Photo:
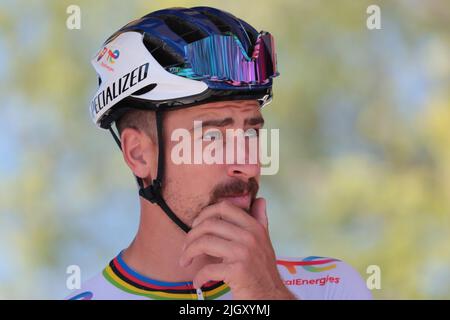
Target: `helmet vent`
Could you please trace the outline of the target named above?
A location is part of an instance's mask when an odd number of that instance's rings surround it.
[[[202,11],[200,12],[207,17],[221,32],[223,34],[224,34],[228,32],[232,32],[232,31],[231,27],[221,20],[221,19],[214,15],[208,12]]]
[[[157,85],[156,83],[151,83],[153,84],[150,84],[140,89],[132,94],[134,96],[138,95],[142,95],[154,89]]]
[[[161,66],[166,67],[171,66],[180,65],[184,64],[184,57],[181,56],[176,52],[168,46],[160,39],[147,33],[144,33],[143,43],[147,49],[151,54],[158,62]]]
[[[207,33],[203,31],[193,24],[187,21],[183,20],[176,16],[172,15],[161,15],[160,17],[167,25],[171,30],[183,39],[186,43],[190,43],[203,38],[207,36]]]

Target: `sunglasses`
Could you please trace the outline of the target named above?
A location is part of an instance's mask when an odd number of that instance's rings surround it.
[[[268,83],[270,79],[279,75],[277,68],[275,47],[273,36],[267,32],[260,32],[257,38],[252,54],[248,55],[239,39],[234,34],[216,35],[212,35],[188,44],[184,46],[186,61],[189,61],[182,67],[169,67],[168,71],[174,74],[196,80],[202,80],[206,79],[211,81],[226,82],[237,87],[243,84],[251,84],[258,85]]]

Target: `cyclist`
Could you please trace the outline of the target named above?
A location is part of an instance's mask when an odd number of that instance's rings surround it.
[[[346,263],[336,259],[312,256],[304,258],[282,258],[275,255],[269,235],[265,199],[256,197],[260,180],[260,163],[237,162],[180,164],[173,160],[176,143],[172,138],[175,131],[193,132],[195,121],[202,122],[200,142],[202,146],[209,141],[219,141],[227,129],[259,132],[264,122],[260,109],[272,100],[272,79],[278,75],[273,36],[267,32],[257,32],[251,25],[227,12],[209,7],[173,8],[156,11],[129,23],[108,38],[92,61],[98,76],[99,86],[90,106],[92,118],[99,127],[109,130],[121,149],[125,162],[136,177],[140,198],[140,222],[138,232],[129,247],[121,251],[100,274],[83,284],[81,289],[71,293],[70,299],[370,299],[371,295],[358,273]],[[187,142],[197,143],[195,136]],[[244,145],[244,153],[249,151],[248,145]],[[208,138],[207,131],[215,133]],[[258,135],[245,138],[258,139]]]

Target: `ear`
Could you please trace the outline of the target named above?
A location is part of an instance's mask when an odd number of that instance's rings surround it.
[[[156,169],[157,155],[156,146],[152,139],[143,132],[137,129],[131,128],[125,128],[121,134],[121,141],[123,157],[128,166],[135,175],[146,180],[156,177]]]

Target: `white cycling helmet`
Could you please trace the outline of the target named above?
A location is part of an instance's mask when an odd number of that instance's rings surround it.
[[[164,164],[162,136],[163,112],[210,102],[229,100],[258,100],[262,107],[272,100],[272,78],[278,75],[276,64],[276,57],[273,37],[268,32],[258,32],[249,24],[227,12],[209,7],[196,7],[192,8],[173,8],[156,11],[129,23],[108,38],[92,61],[98,76],[99,86],[91,102],[90,111],[93,120],[99,127],[110,130],[120,148],[120,141],[111,126],[115,122],[130,109],[155,110],[159,145],[158,174],[150,186],[144,187],[142,179],[136,177],[139,187],[139,194],[146,199],[160,206],[173,221],[182,229],[187,232],[190,228],[179,219],[165,202],[161,194],[161,187]]]

